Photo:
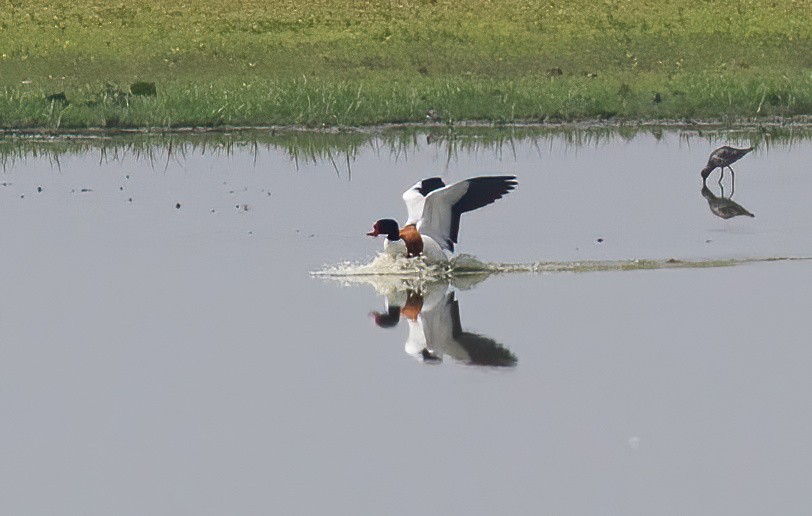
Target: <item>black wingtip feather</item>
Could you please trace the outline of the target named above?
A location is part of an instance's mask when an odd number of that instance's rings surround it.
[[[471,365],[498,367],[514,367],[517,363],[517,357],[506,347],[492,339],[478,334],[463,331],[461,322],[458,302],[452,292],[447,300],[451,304],[452,330],[453,338],[459,343],[468,354]]]
[[[433,191],[442,188],[446,186],[442,179],[439,177],[433,177],[422,180],[418,190],[424,197]]]
[[[453,252],[453,243],[457,243],[461,213],[469,212],[494,202],[516,188],[518,182],[515,176],[483,176],[469,179],[469,189],[452,208],[452,217],[449,247]]]

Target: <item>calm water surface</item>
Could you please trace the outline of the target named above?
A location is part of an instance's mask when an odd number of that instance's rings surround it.
[[[400,193],[419,179],[439,174],[449,182],[480,174],[516,174],[521,186],[494,205],[463,216],[459,250],[490,262],[670,259],[697,260],[812,257],[812,143],[765,145],[736,165],[735,201],[756,215],[723,220],[712,213],[698,173],[713,148],[726,142],[665,134],[660,140],[648,134],[575,145],[557,137],[459,149],[448,158],[447,146],[424,143],[394,152],[377,145],[362,146],[350,159],[294,160],[281,148],[236,146],[229,153],[190,151],[169,158],[159,148],[153,160],[123,153],[115,160],[96,151],[58,157],[30,156],[7,163],[0,188],[2,294],[0,303],[0,513],[9,515],[436,514],[720,515],[807,514],[812,508],[812,418],[808,400],[812,384],[808,312],[812,302],[812,262],[753,262],[733,267],[495,276],[476,284],[434,285],[422,292],[423,322],[447,329],[459,313],[459,331],[504,359],[496,367],[453,346],[423,357],[408,317],[394,315],[383,329],[369,313],[384,313],[387,300],[374,286],[312,278],[310,272],[345,261],[369,262],[383,242],[363,236],[377,218],[406,219]],[[713,196],[722,197],[717,170],[707,184]],[[409,292],[389,292],[390,304],[406,304]]]

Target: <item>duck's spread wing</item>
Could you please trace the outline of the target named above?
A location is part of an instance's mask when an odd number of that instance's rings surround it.
[[[445,187],[445,184],[440,177],[432,177],[420,181],[403,193],[402,197],[406,205],[408,214],[408,222],[404,225],[417,224],[422,216],[425,198],[432,192],[438,189]]]
[[[431,237],[443,248],[453,251],[454,244],[458,242],[458,236],[461,214],[490,204],[502,197],[515,188],[517,184],[515,176],[483,176],[469,179],[435,190],[425,197],[423,203],[422,214],[416,227],[421,233]]]
[[[444,302],[433,310],[423,314],[426,342],[427,348],[436,356],[448,355],[465,364],[498,367],[508,367],[515,366],[517,362],[516,356],[508,349],[493,339],[477,334],[463,331],[460,320],[459,304],[455,297],[454,292],[450,292],[445,298]]]
[[[436,304],[429,309],[423,311],[421,315],[425,336],[426,347],[436,356],[450,355],[454,356],[453,350],[449,348],[454,346],[453,332],[455,327],[453,317],[453,307],[456,302],[454,298],[454,293],[450,292],[443,296]]]

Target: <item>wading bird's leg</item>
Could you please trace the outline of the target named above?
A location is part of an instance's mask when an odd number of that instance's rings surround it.
[[[735,175],[731,168],[731,193],[729,198],[733,198],[732,197],[735,191]]]

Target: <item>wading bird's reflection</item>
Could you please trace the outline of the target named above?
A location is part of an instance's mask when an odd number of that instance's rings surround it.
[[[754,217],[754,214],[750,212],[742,206],[732,200],[734,190],[732,188],[729,196],[725,196],[724,187],[720,183],[720,196],[717,197],[708,187],[704,180],[701,192],[702,196],[707,200],[709,208],[713,214],[723,219],[729,219],[734,217],[743,215],[745,216]]]
[[[468,365],[499,367],[510,367],[516,365],[517,359],[512,352],[491,338],[477,334],[464,331],[461,324],[459,304],[456,291],[449,288],[449,283],[442,281],[427,284],[418,289],[396,290],[386,295],[386,312],[371,312],[376,324],[383,328],[393,328],[404,318],[409,325],[409,332],[405,347],[407,353],[426,363],[440,363],[446,356]]]

